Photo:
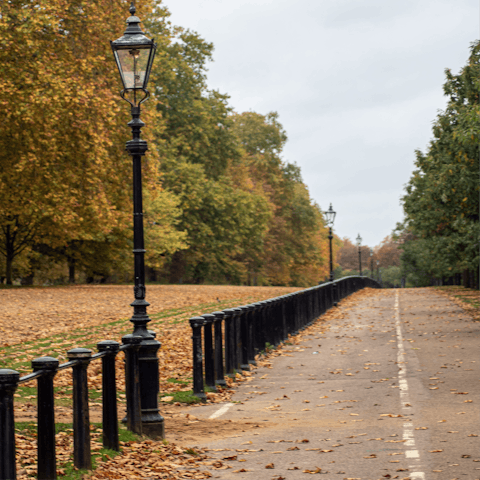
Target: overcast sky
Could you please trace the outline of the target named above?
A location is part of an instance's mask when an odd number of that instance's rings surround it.
[[[289,138],[284,151],[284,160],[298,164],[313,199],[325,210],[332,203],[337,216],[334,228],[339,236],[354,240],[359,232],[367,246],[378,245],[403,217],[400,198],[413,170],[415,149],[425,150],[431,137],[431,127],[438,111],[447,105],[442,89],[445,67],[456,73],[467,62],[470,43],[479,38],[479,0],[295,0],[164,0],[172,15],[171,19],[174,24],[197,31],[204,39],[215,44],[214,62],[209,64],[208,87],[230,95],[230,103],[237,112],[254,111],[263,114],[276,110]]]

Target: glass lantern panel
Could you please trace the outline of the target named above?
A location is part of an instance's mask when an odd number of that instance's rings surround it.
[[[335,212],[331,211],[329,211],[325,212],[325,214],[327,223],[329,226],[333,226],[334,221],[335,217]]]
[[[135,48],[131,49],[123,49],[117,51],[120,68],[125,89],[139,89],[144,88],[145,77],[147,70],[150,49],[144,49]]]

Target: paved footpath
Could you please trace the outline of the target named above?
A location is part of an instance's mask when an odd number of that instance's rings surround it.
[[[233,420],[238,426],[238,431],[228,437],[195,444],[208,449],[213,461],[208,467],[214,479],[280,479],[292,480],[309,478],[307,474],[317,474],[328,479],[398,479],[427,480],[480,479],[480,325],[446,298],[429,289],[396,289],[359,292],[341,303],[334,318],[327,321],[320,320],[304,332],[299,343],[282,347],[282,354],[272,359],[270,365],[255,369],[250,381],[239,386],[232,402],[227,404],[211,404],[191,409],[191,413],[201,419]]]

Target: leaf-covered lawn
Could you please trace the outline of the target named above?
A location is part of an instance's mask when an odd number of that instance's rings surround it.
[[[66,353],[69,349],[79,347],[89,348],[96,352],[96,346],[99,341],[110,339],[121,342],[122,336],[132,332],[132,324],[125,318],[119,319],[122,315],[126,317],[131,309],[129,305],[133,298],[131,286],[77,286],[73,287],[51,288],[0,289],[0,297],[6,313],[0,322],[3,344],[0,348],[0,368],[14,368],[23,375],[31,372],[31,360],[43,356],[52,356],[59,359],[60,363],[67,361]],[[176,393],[179,400],[189,396],[185,392],[191,391],[192,352],[191,331],[188,319],[193,316],[274,297],[298,289],[281,287],[188,286],[165,286],[156,285],[148,287],[147,298],[150,302],[149,313],[152,320],[148,327],[157,332],[157,338],[162,344],[159,353],[161,392],[168,394]],[[71,369],[58,372],[55,381],[57,403],[71,398]],[[97,360],[89,367],[89,387],[94,398],[100,396],[101,384],[101,361]],[[117,386],[124,391],[123,353],[117,355]],[[21,386],[16,398],[34,396],[35,381]]]
[[[96,351],[96,343],[106,339],[121,341],[122,336],[132,331],[132,326],[127,317],[131,312],[132,288],[127,286],[76,286],[72,287],[0,289],[0,296],[4,313],[0,322],[1,340],[0,353],[0,368],[14,368],[24,375],[31,372],[31,360],[43,356],[54,356],[62,363],[66,361],[66,351],[76,347],[85,347]],[[191,329],[187,319],[193,316],[274,297],[298,289],[279,287],[182,286],[157,286],[148,286],[149,313],[152,320],[148,327],[157,332],[157,338],[162,344],[159,352],[161,395],[174,398],[169,402],[192,401],[191,371],[192,367]],[[121,454],[102,450],[100,429],[98,425],[92,425],[92,450],[97,456],[95,478],[128,478],[145,477],[145,460],[155,457],[155,462],[149,462],[149,475],[156,478],[208,478],[209,472],[201,473],[205,456],[199,452],[191,452],[173,444],[128,437],[131,432],[121,431],[124,444]],[[19,386],[15,395],[17,428],[17,460],[20,480],[36,475],[36,381]],[[71,426],[57,423],[57,452],[58,474],[61,478],[81,478],[86,472],[76,472],[72,465],[73,441]],[[67,421],[71,414],[71,370],[62,370],[55,378],[55,399],[57,406],[57,421]],[[98,415],[101,409],[101,361],[97,360],[88,368],[91,417],[93,421],[99,421]],[[123,353],[117,356],[117,371],[118,399],[122,410],[124,399]],[[224,395],[220,393],[216,399],[221,400]],[[108,468],[102,466],[103,462],[108,462]]]
[[[435,289],[440,293],[446,296],[455,303],[460,306],[473,317],[477,320],[480,320],[480,291],[466,288],[459,286],[442,286]]]

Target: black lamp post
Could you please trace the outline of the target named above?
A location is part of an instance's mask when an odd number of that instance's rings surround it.
[[[330,281],[334,280],[333,264],[332,245],[333,233],[332,233],[334,221],[335,219],[336,213],[333,209],[331,203],[329,209],[329,210],[324,212],[325,218],[326,218],[326,222],[329,228],[329,234],[328,239],[329,237],[330,259]]]
[[[380,282],[379,266],[380,261],[379,263],[378,259],[376,263],[377,265],[377,281]]]
[[[134,325],[133,333],[123,338],[124,343],[130,343],[131,337],[142,336],[139,355],[142,432],[150,436],[164,438],[164,420],[158,410],[159,374],[157,353],[161,343],[155,340],[155,333],[146,329],[150,319],[147,314],[148,303],[145,299],[145,279],[142,189],[141,158],[147,150],[147,142],[140,139],[140,130],[145,125],[140,119],[140,106],[149,96],[147,85],[157,45],[145,36],[140,27],[140,20],[136,15],[133,0],[129,10],[131,15],[127,20],[127,27],[123,36],[110,43],[118,67],[123,85],[122,98],[130,103],[132,118],[128,125],[132,130],[132,139],[126,143],[126,149],[132,157],[133,167],[134,265],[135,280],[134,293],[134,301],[130,304],[135,310],[130,320]]]
[[[362,272],[361,255],[361,249],[362,239],[359,233],[356,239],[356,242],[358,247],[359,259],[359,268],[360,276],[362,276]]]
[[[370,252],[371,268],[371,278],[373,279],[374,274],[373,267],[373,248],[370,248]]]
[[[336,214],[332,207],[330,203],[329,210],[324,212],[325,218],[326,218],[326,222],[329,228],[329,241],[330,263],[330,279],[329,277],[330,282],[334,282],[333,260],[332,245],[333,235],[332,230],[333,232],[333,226]],[[333,305],[336,306],[337,302],[336,289],[337,285],[333,284],[332,294],[333,296]]]

